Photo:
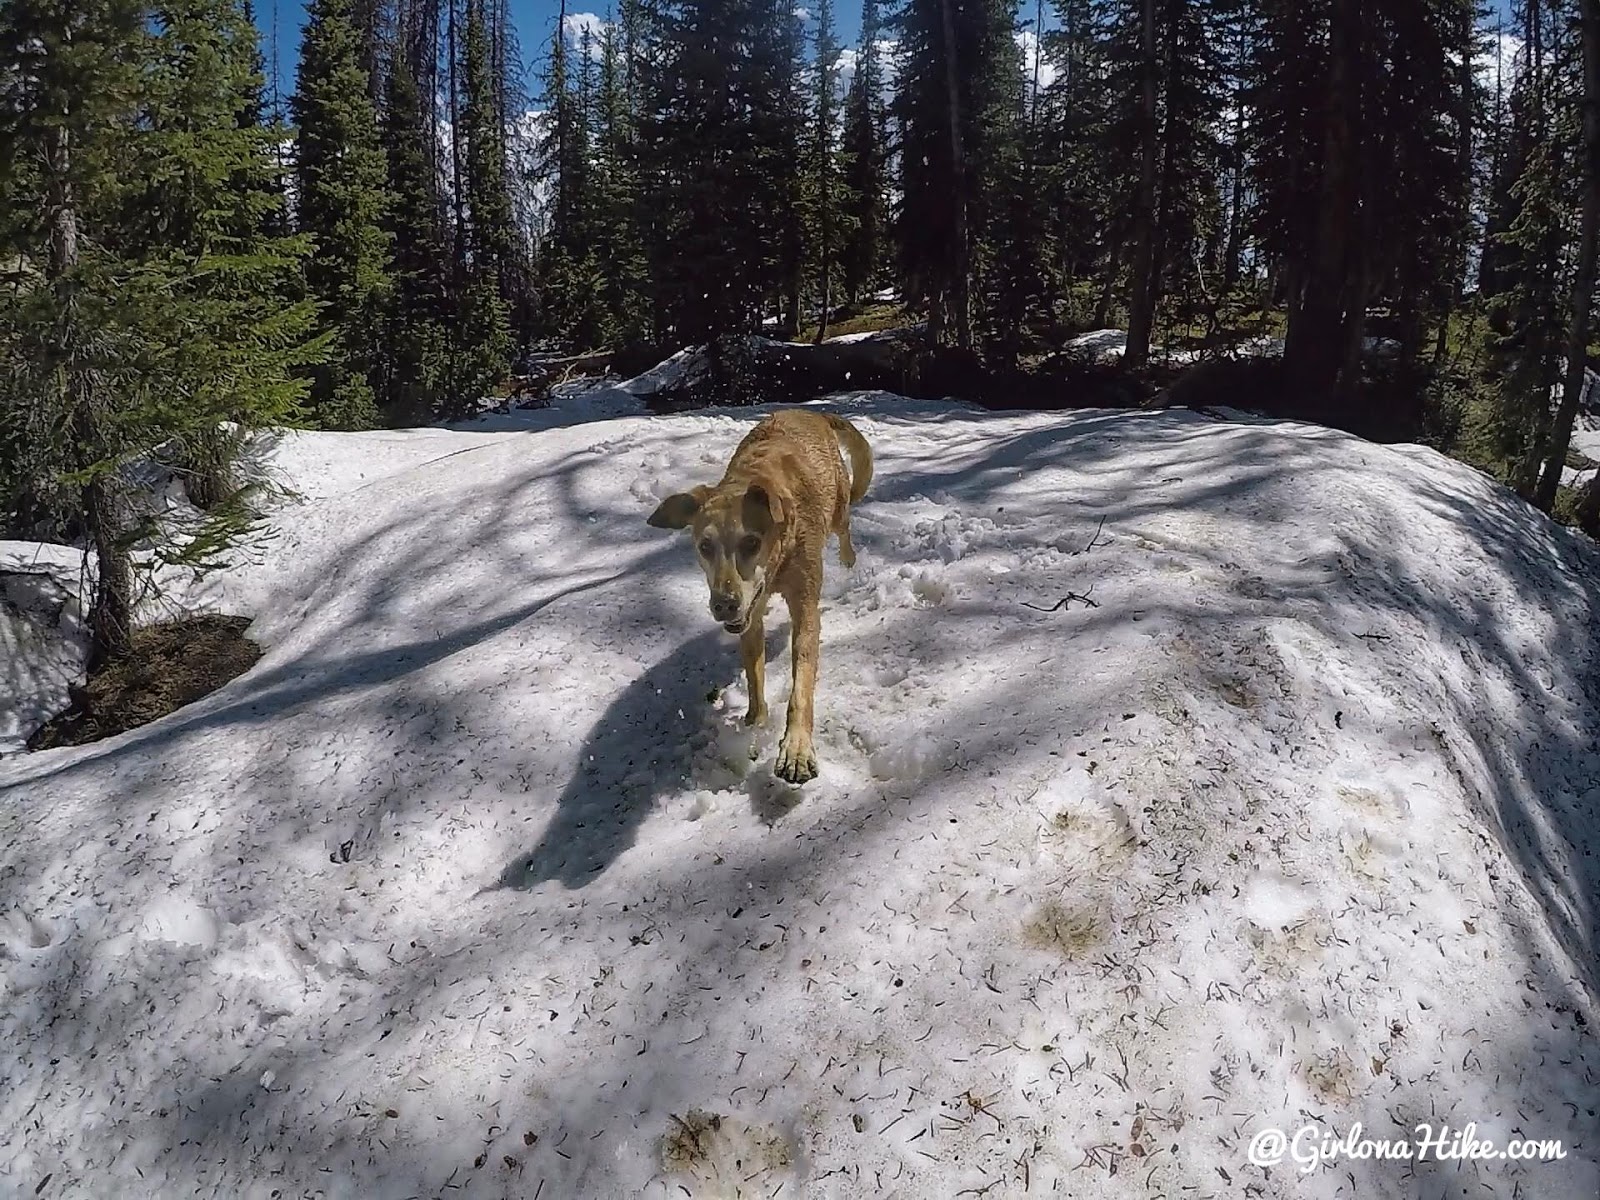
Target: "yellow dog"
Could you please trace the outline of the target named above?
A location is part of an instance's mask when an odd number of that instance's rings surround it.
[[[839,535],[839,560],[848,568],[856,561],[849,526],[850,506],[864,497],[873,475],[873,455],[863,435],[846,419],[805,409],[789,409],[768,416],[745,437],[736,450],[721,482],[667,497],[647,520],[653,528],[691,529],[699,562],[708,582],[710,611],[729,633],[739,635],[750,700],[747,725],[766,720],[764,613],[774,590],[784,598],[791,617],[792,683],[785,729],[774,768],[776,776],[799,785],[816,777],[817,764],[812,742],[813,703],[820,644],[820,608],[824,547],[830,532]],[[840,454],[841,448],[851,460],[848,475]]]

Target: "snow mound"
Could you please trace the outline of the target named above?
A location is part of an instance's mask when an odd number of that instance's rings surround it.
[[[696,346],[680,350],[658,365],[619,385],[621,390],[637,397],[647,397],[657,393],[689,388],[701,380],[710,369],[704,348]]]
[[[1594,407],[1592,397],[1600,393],[1595,384],[1600,378],[1592,371],[1588,371],[1585,378],[1584,405],[1576,414],[1570,444],[1571,450],[1594,462],[1600,462],[1600,410]],[[1576,489],[1586,486],[1597,474],[1596,467],[1585,468],[1563,467],[1562,485]]]
[[[0,541],[0,756],[22,750],[29,735],[43,723],[69,706],[68,687],[83,679],[89,640],[82,610],[84,555],[71,548],[37,543]]]
[[[709,622],[690,546],[643,523],[656,496],[715,477],[759,411],[611,420],[527,433],[305,436],[281,448],[283,473],[343,481],[282,515],[261,556],[216,578],[217,602],[251,615],[266,655],[253,670],[197,704],[116,740],[0,761],[0,1193],[59,1195],[916,1196],[985,1195],[1592,1198],[1598,1190],[1596,985],[1600,553],[1488,481],[1439,455],[1284,422],[1166,412],[1006,414],[857,393],[839,399],[878,454],[874,488],[855,516],[856,567],[827,566],[816,732],[821,778],[795,790],[770,775],[789,676],[781,605],[770,624],[771,726],[748,729],[736,641]],[[1314,1174],[1250,1164],[1250,1139],[1265,1127],[1402,1137],[1423,1120],[1493,1139],[1562,1139],[1560,1162],[1339,1159]]]
[[[1068,340],[1065,347],[1069,351],[1080,355],[1093,362],[1108,362],[1120,359],[1125,352],[1127,336],[1126,330],[1107,328],[1085,332]]]
[[[877,330],[868,330],[828,337],[824,341],[829,344],[850,344],[866,342],[883,342],[896,344],[914,342],[926,336],[927,325],[925,321],[903,326]]]

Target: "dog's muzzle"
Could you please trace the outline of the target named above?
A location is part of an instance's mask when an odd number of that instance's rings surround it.
[[[764,603],[767,582],[764,571],[758,577],[759,583],[748,604],[741,611],[737,606],[737,599],[730,605],[722,598],[712,601],[711,608],[714,618],[720,622],[726,632],[735,635],[741,635],[749,628],[760,605]],[[731,608],[735,614],[730,618],[726,615]]]

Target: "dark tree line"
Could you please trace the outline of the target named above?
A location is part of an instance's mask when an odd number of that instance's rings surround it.
[[[886,9],[869,0],[843,94],[830,5],[802,29],[789,6],[764,0],[634,0],[612,26],[598,81],[571,66],[565,39],[554,39],[545,105],[556,117],[544,169],[552,195],[544,277],[563,302],[544,306],[539,334],[577,348],[640,340],[664,346],[759,330],[816,335],[886,284],[927,321],[932,341],[1009,363],[1056,348],[1068,332],[1115,322],[1128,330],[1124,366],[1138,372],[1165,347],[1218,348],[1252,328],[1282,335],[1284,387],[1308,413],[1334,422],[1370,399],[1374,341],[1390,348],[1382,372],[1421,408],[1435,406],[1461,449],[1548,509],[1554,504],[1582,380],[1594,286],[1592,83],[1584,54],[1595,21],[1587,0],[1519,0],[1513,27],[1493,30],[1476,0],[1294,0],[1013,0],[907,0]],[[1512,34],[1518,53],[1501,63],[1496,32]],[[635,254],[598,250],[605,237],[619,237]]]

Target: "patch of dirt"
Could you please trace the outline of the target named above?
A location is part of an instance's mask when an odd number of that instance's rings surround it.
[[[36,750],[85,744],[138,728],[204,697],[250,668],[262,656],[261,648],[244,635],[251,619],[242,617],[208,614],[148,626],[134,632],[130,654],[107,664],[84,683],[68,690],[74,705],[45,724],[28,739],[27,749]]]
[[[748,1124],[737,1118],[693,1108],[684,1116],[671,1115],[669,1127],[660,1140],[659,1151],[662,1167],[669,1173],[689,1176],[703,1184],[723,1189],[734,1188],[737,1194],[752,1194],[740,1186],[765,1175],[770,1178],[785,1172],[794,1164],[795,1150],[786,1137],[773,1126]]]
[[[1108,931],[1098,910],[1086,904],[1070,909],[1053,900],[1046,900],[1025,923],[1024,934],[1027,944],[1038,948],[1052,950],[1068,960],[1082,959],[1106,940]]]

